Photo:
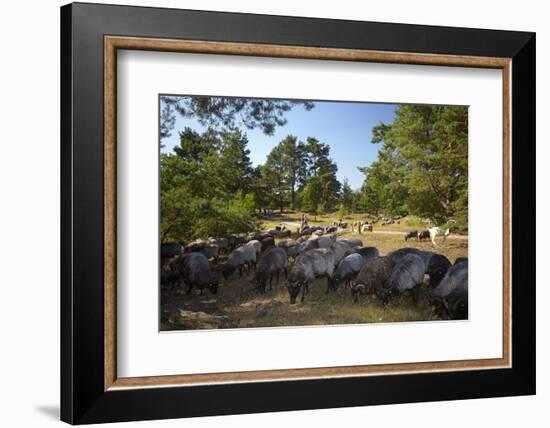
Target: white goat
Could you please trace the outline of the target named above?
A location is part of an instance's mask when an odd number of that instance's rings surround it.
[[[442,243],[444,243],[447,237],[450,233],[450,228],[444,229],[436,226],[436,227],[429,228],[428,230],[430,234],[430,238],[433,246],[435,247],[436,246],[436,242],[435,238],[439,235],[443,235],[443,238]]]

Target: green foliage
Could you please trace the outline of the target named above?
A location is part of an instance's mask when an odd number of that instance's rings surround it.
[[[380,124],[373,129],[371,141],[375,144],[382,143],[377,160],[368,167],[360,169],[365,175],[360,202],[360,207],[372,213],[384,212],[388,214],[403,214],[407,212],[430,219],[436,224],[442,225],[449,223],[461,231],[467,229],[468,171],[468,111],[466,107],[443,106],[424,106],[402,105],[396,110],[396,118],[392,124]]]
[[[299,142],[295,136],[289,135],[278,144],[269,154],[265,164],[261,170],[264,187],[271,190],[271,198],[268,202],[270,206],[282,210],[288,205],[291,209],[302,208],[312,213],[331,211],[335,209],[340,201],[340,193],[341,185],[336,176],[337,166],[330,158],[330,147],[309,136],[306,143]]]
[[[176,112],[184,117],[192,117],[198,120],[202,125],[219,129],[234,129],[241,125],[248,129],[260,129],[267,135],[273,135],[276,127],[285,125],[287,121],[283,115],[296,106],[301,105],[307,110],[311,110],[314,106],[313,102],[305,101],[266,99],[239,98],[201,96],[161,96],[161,108],[164,113],[164,106],[168,106],[167,115],[173,116]]]
[[[254,194],[250,191],[253,179],[253,170],[250,162],[246,136],[239,131],[217,133],[209,131],[201,135],[187,127],[180,135],[180,144],[174,148],[173,154],[161,154],[160,174],[161,240],[166,242],[172,240],[178,241],[213,235],[217,236],[251,230],[257,226],[257,221],[253,215],[256,204]]]
[[[323,200],[322,199],[324,187],[322,181],[320,177],[312,176],[307,182],[305,186],[301,196],[302,204],[303,209],[313,214],[321,214],[324,210],[322,204]]]
[[[161,148],[163,148],[162,141],[163,139],[171,136],[171,132],[175,125],[175,118],[172,107],[168,104],[163,104],[161,109],[160,116],[160,122],[159,124],[160,128],[159,132],[160,134]]]
[[[357,208],[357,204],[356,195],[353,191],[346,177],[342,186],[341,199],[340,209],[345,209],[346,215],[352,212],[355,212]]]

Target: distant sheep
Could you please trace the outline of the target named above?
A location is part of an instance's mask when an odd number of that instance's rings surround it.
[[[426,230],[418,232],[417,238],[421,241],[425,239],[429,239],[430,238],[430,234],[429,230]]]
[[[373,230],[373,225],[369,223],[362,225],[361,230],[363,232],[372,232]]]
[[[214,259],[214,263],[218,261],[218,256],[220,249],[216,244],[211,244],[206,241],[201,240],[197,240],[190,243],[185,247],[185,253],[200,253],[208,259]]]
[[[217,245],[221,254],[222,250],[223,252],[228,253],[229,249],[229,243],[227,238],[222,237],[218,238],[217,238],[212,237],[208,238],[207,243],[211,245]]]
[[[408,241],[408,239],[414,238],[418,239],[418,231],[416,230],[413,230],[406,232],[404,237],[405,241]]]

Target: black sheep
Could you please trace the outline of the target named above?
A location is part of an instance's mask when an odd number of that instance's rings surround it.
[[[464,261],[454,265],[449,270],[439,285],[432,290],[430,299],[436,313],[442,318],[446,316],[452,319],[468,319],[468,262]]]
[[[425,264],[421,257],[415,254],[407,254],[398,261],[395,266],[390,277],[384,286],[386,294],[384,297],[386,302],[390,294],[400,295],[409,290],[416,305],[418,302],[420,288],[423,283],[425,268]]]
[[[271,247],[264,252],[260,258],[256,268],[256,279],[258,291],[264,293],[266,289],[267,283],[269,280],[269,287],[272,291],[272,284],[273,276],[276,275],[276,283],[280,282],[279,281],[280,272],[284,270],[285,278],[287,278],[288,258],[286,253],[282,248],[276,247]]]
[[[368,294],[382,291],[386,282],[390,277],[394,266],[394,263],[392,259],[388,257],[379,257],[371,260],[362,267],[356,278],[352,283],[352,297],[355,304],[357,302],[359,293],[366,293]]]
[[[356,253],[361,255],[366,260],[370,260],[379,257],[379,251],[377,248],[373,247],[361,247],[357,248],[354,249]]]
[[[451,264],[447,257],[443,255],[439,254],[434,254],[430,258],[425,271],[429,276],[430,280],[429,284],[432,289],[438,285],[441,281],[451,266]]]
[[[416,230],[411,230],[413,231],[406,232],[404,237],[405,241],[408,241],[408,239],[415,238],[419,239],[418,238],[418,231]]]
[[[273,237],[265,237],[260,241],[261,243],[261,251],[262,253],[275,246],[275,242]]]
[[[430,239],[430,232],[427,230],[423,230],[425,231],[418,232],[417,238],[419,239],[417,240]]]
[[[435,254],[432,252],[426,251],[415,248],[402,248],[389,253],[388,255],[395,263],[399,262],[402,258],[409,254],[413,254],[419,256],[423,261],[425,265],[425,273],[431,257]]]
[[[163,259],[172,258],[176,256],[181,255],[183,251],[183,246],[178,243],[162,243],[161,246],[160,251],[162,260]]]
[[[198,287],[202,296],[204,288],[208,288],[212,294],[217,294],[218,284],[218,279],[216,274],[211,269],[207,259],[202,253],[196,252],[192,252],[178,258],[174,263],[174,270],[178,273],[180,277],[188,287],[186,294],[189,294],[194,287]]]

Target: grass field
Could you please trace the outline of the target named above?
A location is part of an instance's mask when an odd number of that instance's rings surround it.
[[[181,326],[172,322],[170,316],[176,308],[186,311],[199,312],[223,317],[230,320],[229,327],[270,327],[410,321],[425,321],[434,319],[427,297],[427,290],[422,290],[419,304],[415,307],[409,294],[405,294],[394,300],[385,308],[375,296],[361,296],[357,304],[353,304],[350,290],[341,285],[336,292],[326,293],[326,278],[317,279],[310,286],[310,293],[304,303],[289,304],[289,296],[282,276],[279,284],[261,296],[255,290],[254,272],[250,272],[239,279],[237,272],[220,286],[217,295],[212,295],[206,289],[202,297],[195,289],[190,295],[186,295],[180,290],[162,290],[161,330],[179,330]],[[468,240],[466,236],[458,235],[450,235],[443,245],[438,237],[438,246],[434,249],[429,241],[418,242],[414,240],[404,241],[403,232],[412,228],[419,229],[427,227],[414,218],[404,218],[397,224],[382,226],[375,224],[373,232],[355,233],[344,232],[339,238],[357,238],[362,240],[365,246],[376,246],[383,255],[398,248],[411,247],[443,253],[452,263],[457,257],[468,256]],[[283,215],[275,220],[263,221],[262,230],[267,230],[284,222],[290,230],[295,231],[300,217],[296,215]],[[337,216],[320,216],[308,219],[310,225],[331,224]],[[212,328],[209,324],[199,325],[194,328]],[[214,269],[219,268],[224,261],[222,257]],[[352,216],[343,221],[351,221],[358,216]]]

